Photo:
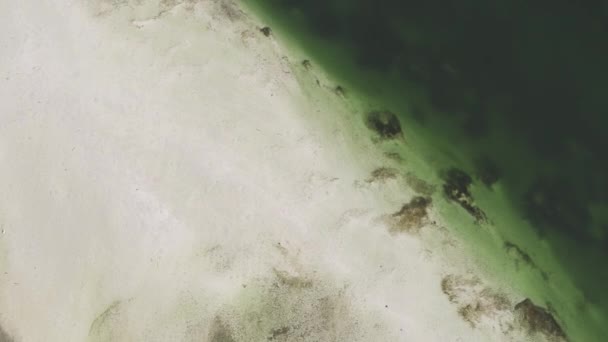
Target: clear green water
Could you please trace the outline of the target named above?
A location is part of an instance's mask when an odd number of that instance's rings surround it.
[[[475,180],[470,188],[476,204],[487,214],[489,223],[479,225],[460,207],[439,193],[435,203],[453,232],[468,242],[469,251],[494,278],[544,306],[553,307],[572,341],[604,341],[608,333],[608,266],[608,155],[603,150],[608,147],[608,85],[608,38],[608,12],[601,2],[590,3],[585,7],[558,1],[548,2],[501,1],[429,2],[415,5],[402,1],[322,1],[257,0],[247,3],[276,33],[308,52],[311,60],[340,81],[348,99],[354,97],[367,108],[389,109],[399,116],[409,145],[403,152],[409,167],[441,187],[443,171],[454,167],[464,170]],[[490,160],[501,176],[496,183],[488,187],[481,181],[479,159]],[[533,263],[522,262],[518,250],[528,255]],[[361,115],[353,115],[353,120],[361,120]]]

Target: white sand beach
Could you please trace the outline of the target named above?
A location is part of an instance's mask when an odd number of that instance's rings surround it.
[[[2,341],[195,341],[222,342],[287,341],[523,341],[523,333],[513,326],[512,307],[518,299],[506,289],[490,288],[430,206],[413,229],[400,229],[397,211],[417,195],[395,161],[384,154],[383,148],[346,100],[333,90],[335,86],[312,61],[310,68],[301,64],[306,57],[286,48],[273,32],[268,37],[259,31],[264,25],[233,2],[217,0],[25,0],[0,2],[0,320]]]

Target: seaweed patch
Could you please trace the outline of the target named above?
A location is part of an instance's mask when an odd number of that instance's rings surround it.
[[[504,247],[507,252],[515,257],[515,264],[518,268],[520,260],[521,261],[528,266],[533,269],[537,270],[545,281],[548,281],[548,274],[541,269],[532,258],[532,257],[517,245],[509,241],[504,241]]]
[[[376,132],[381,138],[386,139],[394,139],[402,135],[402,130],[401,125],[399,120],[395,114],[387,110],[383,110],[379,111],[372,111],[367,114],[366,121],[366,126],[370,129]]]
[[[397,170],[393,168],[381,167],[372,171],[370,177],[366,179],[366,182],[369,183],[380,182],[384,182],[391,179],[395,179],[397,176]]]
[[[473,216],[478,223],[487,221],[487,218],[485,214],[480,208],[476,206],[472,195],[470,192],[469,188],[472,183],[472,178],[462,170],[455,168],[450,168],[443,176],[444,181],[443,188],[445,196],[450,200],[456,202],[472,216]]]
[[[508,315],[502,315],[510,310],[511,303],[505,295],[484,285],[479,278],[472,276],[446,275],[441,282],[441,290],[448,298],[448,300],[456,305],[458,315],[472,327],[474,328],[481,324],[487,319],[498,321],[504,333],[510,329]]]
[[[414,233],[419,231],[428,221],[428,213],[427,209],[431,205],[432,201],[430,197],[415,196],[408,203],[404,204],[399,211],[391,215],[393,220],[390,231],[395,232],[407,232]]]
[[[262,28],[261,27],[260,32],[265,35],[263,36],[269,37],[271,35],[272,31],[270,27],[266,26]]]

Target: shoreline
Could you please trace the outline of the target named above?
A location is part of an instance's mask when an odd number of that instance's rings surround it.
[[[370,110],[382,111],[380,104],[334,80],[274,23],[267,35],[258,12],[228,1],[195,1],[93,2],[91,6],[62,8],[58,2],[40,9],[34,0],[10,5],[6,15],[34,23],[26,28],[16,19],[7,24],[16,37],[11,44],[12,59],[1,61],[11,76],[0,84],[5,91],[2,112],[13,113],[0,119],[0,156],[7,167],[0,172],[7,185],[0,200],[4,281],[0,286],[1,329],[18,341],[156,341],[170,340],[222,342],[264,341],[405,341],[409,340],[520,341],[529,331],[515,327],[516,305],[528,297],[543,307],[541,292],[523,294],[526,284],[513,289],[501,280],[533,278],[538,284],[539,270],[527,264],[517,273],[514,258],[524,265],[528,251],[517,242],[507,246],[500,233],[473,234],[488,227],[474,223],[467,211],[445,199],[439,169],[451,164],[427,154],[434,151],[414,129],[414,122],[400,121],[400,130],[384,127],[387,117],[369,118]],[[484,204],[502,199],[474,184],[470,191],[492,221],[497,213]],[[585,327],[563,326],[574,341]],[[545,269],[549,262],[531,252],[535,267]],[[474,252],[479,240],[487,250]],[[532,340],[545,340],[539,333]]]

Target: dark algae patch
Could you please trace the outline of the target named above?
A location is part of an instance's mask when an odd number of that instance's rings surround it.
[[[461,170],[456,168],[451,168],[446,171],[443,176],[444,181],[443,188],[444,195],[451,201],[456,202],[472,216],[474,217],[477,222],[482,222],[486,220],[486,214],[479,208],[475,204],[473,197],[470,192],[469,188],[473,181],[471,177],[468,174]]]
[[[537,270],[545,281],[549,280],[547,273],[542,270],[536,263],[529,254],[517,245],[508,241],[504,241],[504,247],[507,252],[515,257],[516,266],[519,266],[519,263],[522,262],[529,267],[535,270]]]
[[[261,27],[260,31],[264,36],[269,37],[271,35],[272,31],[270,27],[267,26],[262,28]]]
[[[567,323],[564,327],[572,340],[603,342],[608,334],[608,268],[598,261],[608,260],[608,216],[596,208],[608,208],[608,159],[606,155],[608,119],[608,6],[605,1],[481,1],[314,0],[253,0],[254,4],[273,28],[300,45],[317,69],[327,71],[348,93],[347,102],[359,97],[367,104],[353,113],[353,122],[364,115],[365,124],[379,141],[394,141],[407,133],[407,151],[394,151],[412,161],[416,153],[437,171],[449,168],[462,171],[443,176],[443,196],[479,223],[492,217],[492,233],[516,246],[527,246],[520,254],[513,246],[506,256],[504,246],[482,236],[491,233],[478,229],[476,233],[459,226],[452,230],[470,239],[475,251],[489,263],[502,257],[514,257],[525,265],[526,256],[535,255],[535,265],[542,265],[552,280],[561,279],[559,292],[542,279],[532,281],[521,272],[514,274],[511,281],[535,299],[540,292],[556,304],[556,310]],[[575,315],[569,315],[582,300],[586,309]],[[475,199],[470,190],[475,185]]]
[[[334,88],[334,93],[339,96],[342,97],[344,97],[346,94],[346,90],[341,86],[339,85]]]
[[[306,59],[302,61],[302,66],[308,70],[310,70],[312,67],[312,62],[311,64],[310,60]]]
[[[398,137],[402,135],[402,130],[401,125],[399,120],[395,114],[389,111],[385,110],[375,110],[367,113],[365,120],[367,127],[372,130],[376,132],[381,138],[388,139],[393,139]]]

